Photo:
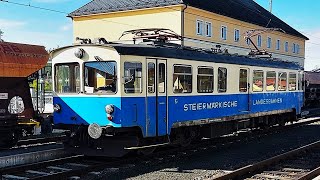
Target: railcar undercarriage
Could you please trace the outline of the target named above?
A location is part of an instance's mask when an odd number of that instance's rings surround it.
[[[169,145],[179,145],[184,147],[190,145],[191,142],[195,140],[200,140],[203,138],[216,138],[224,135],[231,134],[243,129],[269,128],[276,125],[286,125],[284,123],[296,121],[296,116],[294,111],[285,113],[264,116],[247,119],[218,122],[204,125],[187,126],[175,128],[172,129],[170,136],[165,136],[150,138],[143,138],[140,128],[125,128],[118,130],[116,128],[104,129],[101,137],[97,139],[93,139],[88,133],[88,126],[81,125],[76,127],[72,125],[64,125],[63,129],[69,129],[65,143],[66,150],[72,153],[77,153],[84,154],[88,156],[97,156],[120,157],[125,155],[134,150],[140,154],[151,154],[158,146]]]

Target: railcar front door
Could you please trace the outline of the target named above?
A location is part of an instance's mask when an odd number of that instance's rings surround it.
[[[250,111],[250,99],[249,95],[250,91],[249,76],[249,72],[250,72],[248,68],[240,68],[239,77],[239,93],[240,91],[239,100],[240,104],[239,105],[239,111]]]
[[[146,135],[150,137],[151,136],[162,136],[167,134],[167,83],[166,60],[160,59],[147,59],[147,87],[146,116]]]

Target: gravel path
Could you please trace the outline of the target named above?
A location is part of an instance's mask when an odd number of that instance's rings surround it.
[[[127,168],[121,168],[111,171],[108,169],[88,179],[114,179],[147,180],[155,180],[162,179],[169,180],[184,179],[182,180],[193,179],[200,180],[226,171],[230,171],[246,165],[252,164],[257,162],[285,152],[306,144],[316,141],[320,139],[320,123],[315,123],[313,124],[263,137],[244,143],[236,143],[225,148],[216,150],[206,151],[190,157],[177,159],[178,158],[171,158],[171,161],[161,162],[143,162],[132,165]]]

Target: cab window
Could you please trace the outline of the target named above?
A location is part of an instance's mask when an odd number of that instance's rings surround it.
[[[80,92],[80,68],[78,63],[70,63],[68,64],[56,64],[55,67],[55,92],[58,93],[76,93]]]
[[[109,94],[107,93],[115,94],[117,90],[117,83],[116,62],[114,61],[100,61],[98,62],[88,62],[84,64],[84,77],[85,93],[90,94]]]

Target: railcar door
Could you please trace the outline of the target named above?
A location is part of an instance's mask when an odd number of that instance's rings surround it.
[[[249,96],[250,90],[249,76],[249,72],[250,72],[248,68],[240,68],[239,75],[239,90],[240,94],[239,99],[240,104],[239,105],[239,111],[250,111],[250,100]]]
[[[166,75],[167,77],[166,66],[166,60],[160,59],[147,59],[147,97],[146,106],[147,110],[146,121],[146,132],[147,136],[162,136],[167,134],[167,80]]]

